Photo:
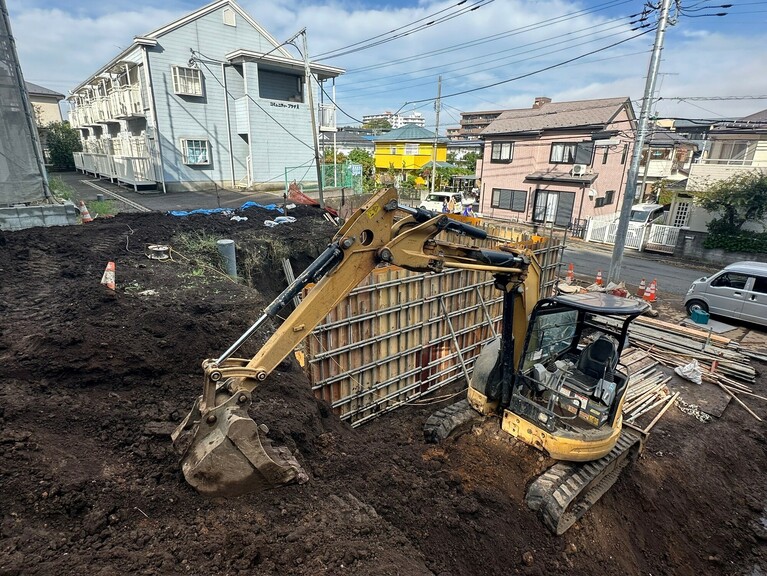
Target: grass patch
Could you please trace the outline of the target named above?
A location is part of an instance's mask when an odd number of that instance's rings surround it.
[[[101,217],[110,216],[114,216],[118,212],[113,201],[109,200],[94,200],[87,203],[88,210],[92,217],[103,216]]]
[[[181,276],[186,278],[203,279],[210,274],[227,276],[221,256],[218,251],[217,242],[222,238],[203,231],[181,233],[173,239],[173,250],[186,261],[188,268]]]
[[[48,179],[50,191],[57,199],[73,201],[74,199],[74,189],[66,183],[65,183],[61,177],[57,176],[53,176]]]

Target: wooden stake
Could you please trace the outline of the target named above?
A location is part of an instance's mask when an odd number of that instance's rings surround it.
[[[743,402],[731,391],[718,381],[717,380],[716,384],[729,395],[737,402],[758,421],[762,422],[762,419],[756,414]]]
[[[650,423],[643,431],[644,434],[648,434],[650,431],[668,409],[676,400],[681,393],[677,392],[672,396],[671,396],[668,402],[660,411]]]

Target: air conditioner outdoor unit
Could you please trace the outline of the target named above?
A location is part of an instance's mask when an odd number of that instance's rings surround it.
[[[571,170],[571,175],[576,176],[581,176],[586,174],[587,167],[586,165],[578,164],[574,164]]]

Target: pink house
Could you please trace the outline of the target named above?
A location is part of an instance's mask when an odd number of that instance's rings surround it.
[[[594,216],[619,212],[630,161],[636,123],[632,105],[628,97],[553,103],[549,98],[538,97],[531,109],[517,109],[504,111],[483,130],[481,136],[485,140],[483,158],[477,165],[477,176],[481,182],[480,210],[485,216],[522,222],[545,223],[566,227]]]

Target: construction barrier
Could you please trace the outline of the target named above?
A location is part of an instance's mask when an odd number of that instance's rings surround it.
[[[439,274],[414,273],[391,266],[378,268],[336,307],[305,341],[305,368],[309,375],[315,395],[329,403],[340,418],[356,426],[453,382],[469,379],[476,358],[485,344],[496,337],[501,326],[503,293],[494,286],[492,275],[481,271],[451,269]],[[524,236],[494,227],[490,235],[515,238],[519,245],[533,249],[542,267],[541,297],[552,295],[563,248],[561,238]],[[467,238],[462,242],[490,248],[498,243]]]

